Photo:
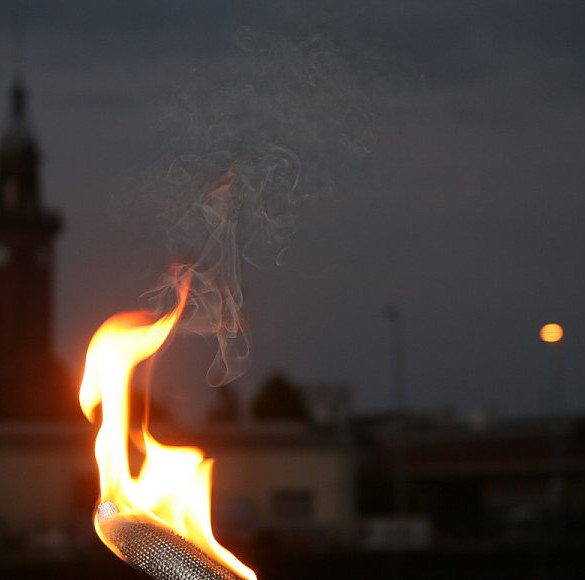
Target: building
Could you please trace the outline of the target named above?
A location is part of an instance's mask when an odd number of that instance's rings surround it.
[[[205,425],[193,430],[178,432],[170,425],[163,425],[154,433],[164,444],[197,446],[214,459],[212,511],[214,534],[227,545],[252,545],[269,543],[273,546],[304,548],[345,545],[352,539],[355,525],[355,460],[352,443],[338,433],[315,433],[310,427],[281,423],[269,425]],[[36,538],[60,539],[60,545],[44,545],[45,550],[68,551],[81,549],[93,540],[91,513],[98,495],[97,474],[93,451],[95,433],[83,424],[38,422],[22,423],[0,423],[0,457],[3,473],[0,483],[0,541],[14,539],[26,546]]]
[[[87,506],[81,506],[76,500],[75,482],[92,467],[88,428],[82,421],[72,386],[63,367],[55,355],[52,333],[53,318],[54,244],[63,224],[60,215],[47,209],[43,201],[40,170],[41,155],[30,125],[27,108],[27,93],[23,81],[17,75],[9,93],[8,121],[0,138],[0,463],[3,467],[0,482],[0,542],[48,534],[54,541],[73,526],[81,513],[87,514]]]
[[[52,338],[53,309],[54,243],[62,225],[60,215],[47,209],[43,203],[40,172],[41,154],[30,127],[27,110],[27,94],[23,81],[16,78],[11,89],[8,122],[0,140],[0,419],[55,419],[73,415],[74,402],[65,371],[55,356]]]
[[[2,475],[0,479],[0,543],[3,553],[11,555],[6,546],[14,547],[14,551],[19,554],[36,544],[37,550],[61,553],[72,548],[74,540],[84,544],[92,539],[91,512],[97,496],[97,472],[93,455],[93,438],[90,430],[84,423],[36,421],[2,421],[0,425],[0,463],[2,467]]]
[[[214,459],[213,492],[213,521],[217,535],[228,543],[266,541],[279,545],[313,549],[320,546],[346,545],[352,540],[355,527],[355,460],[354,447],[347,434],[337,430],[323,432],[305,424],[282,421],[245,423],[205,424],[188,434],[177,437],[177,443],[190,442],[201,448]]]
[[[399,484],[406,496],[406,514],[426,516],[432,526],[434,542],[439,544],[472,542],[527,543],[543,542],[565,543],[584,541],[585,500],[585,421],[583,417],[559,416],[466,422],[445,414],[435,416],[412,413],[408,416],[380,416],[356,421],[355,428],[360,442],[360,511],[364,516],[382,515],[396,517],[395,489]]]

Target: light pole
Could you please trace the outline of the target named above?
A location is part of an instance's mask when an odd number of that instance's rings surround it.
[[[566,441],[564,423],[564,376],[563,347],[564,329],[559,323],[548,323],[540,328],[540,338],[548,346],[550,353],[550,370],[553,425],[551,436],[551,469],[550,492],[552,507],[552,537],[559,542],[564,541],[565,527],[564,498],[565,494],[565,480],[564,473],[565,445]]]
[[[391,332],[392,373],[391,386],[391,400],[394,410],[398,412],[403,411],[406,397],[404,377],[405,357],[405,331],[402,311],[397,305],[391,305],[386,308],[385,313],[390,324]]]
[[[392,508],[395,516],[403,516],[407,514],[409,501],[407,465],[407,443],[401,432],[406,425],[404,416],[406,395],[404,378],[405,344],[404,338],[405,332],[404,321],[401,309],[395,305],[390,305],[384,310],[390,324],[391,332],[392,373],[391,380],[391,401],[393,409],[396,415],[395,420],[395,427],[393,431],[393,459],[392,482]]]

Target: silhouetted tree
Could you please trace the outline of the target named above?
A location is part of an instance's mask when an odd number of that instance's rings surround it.
[[[309,418],[308,412],[304,397],[300,389],[296,387],[282,373],[276,373],[267,380],[254,399],[252,403],[251,413],[253,418],[257,420],[267,420],[280,419],[301,421],[306,422]]]

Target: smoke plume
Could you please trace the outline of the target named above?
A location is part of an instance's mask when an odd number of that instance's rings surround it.
[[[217,351],[206,376],[209,385],[220,385],[239,377],[246,370],[250,352],[249,339],[242,316],[241,270],[243,261],[261,267],[271,263],[283,264],[289,245],[298,228],[301,211],[317,196],[335,197],[340,175],[373,148],[376,140],[367,96],[357,88],[353,75],[328,38],[317,36],[297,42],[247,28],[238,31],[235,52],[196,65],[172,97],[161,106],[163,150],[147,173],[141,189],[148,194],[168,234],[169,254],[180,263],[148,297],[163,309],[185,267],[192,270],[193,286],[182,328],[217,341]]]

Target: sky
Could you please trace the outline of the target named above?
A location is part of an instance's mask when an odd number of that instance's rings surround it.
[[[14,5],[25,6],[24,73],[31,97],[31,118],[44,154],[44,200],[64,214],[67,227],[56,248],[56,348],[75,378],[80,375],[86,346],[94,329],[113,312],[135,307],[175,257],[181,198],[171,169],[175,160],[198,151],[190,183],[209,183],[224,158],[204,144],[221,142],[215,133],[231,136],[225,159],[240,156],[253,171],[261,150],[285,151],[299,180],[294,189],[275,194],[275,203],[295,228],[269,246],[258,267],[242,262],[243,313],[253,346],[249,371],[236,382],[243,399],[250,397],[266,377],[279,369],[300,384],[338,383],[350,386],[357,412],[380,412],[392,408],[392,327],[385,313],[390,306],[400,309],[405,323],[405,384],[407,405],[419,409],[451,408],[465,416],[482,406],[504,415],[543,414],[558,406],[558,387],[551,378],[551,349],[537,339],[541,324],[558,320],[566,329],[563,351],[565,407],[575,414],[585,412],[585,273],[585,195],[585,41],[580,24],[585,21],[585,4],[567,0],[494,1],[444,0],[377,1],[337,0],[246,2],[233,0],[156,2],[152,0],[105,1],[39,0],[32,2],[0,2],[0,109],[5,109],[12,72],[11,52]],[[171,378],[162,375],[158,395],[176,409],[196,409],[211,396],[195,366],[202,364],[196,346],[186,339],[175,348],[181,362]],[[252,220],[243,225],[242,242],[263,225]],[[277,257],[281,245],[288,245],[284,260]]]

